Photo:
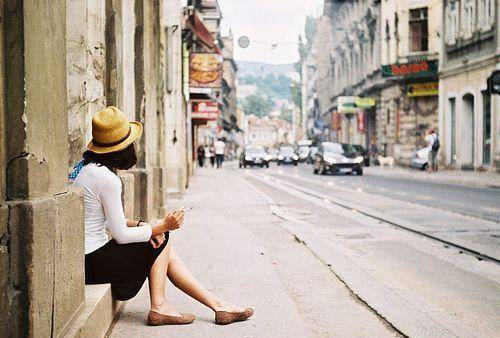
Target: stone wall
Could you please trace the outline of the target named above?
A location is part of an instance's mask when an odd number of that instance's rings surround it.
[[[2,61],[5,73],[2,112],[2,129],[0,134],[5,162],[6,180],[0,183],[6,199],[1,208],[1,236],[0,259],[1,265],[0,298],[1,310],[0,335],[18,337],[43,337],[58,336],[66,330],[71,318],[80,310],[84,300],[83,259],[83,211],[81,193],[68,188],[66,181],[68,157],[68,124],[60,122],[68,120],[66,93],[66,5],[64,0],[34,2],[8,1],[3,3],[3,31],[2,41],[5,48]]]
[[[68,187],[67,178],[68,168],[78,162],[91,136],[91,119],[93,114],[109,104],[117,105],[130,119],[142,122],[145,127],[143,136],[136,146],[139,160],[136,168],[119,174],[123,184],[123,204],[127,218],[151,220],[164,215],[167,202],[167,182],[182,188],[187,177],[179,171],[186,169],[186,116],[182,87],[181,21],[180,0],[57,0],[23,1],[0,1],[0,314],[0,337],[55,337],[63,335],[81,311],[85,299],[84,272],[84,233],[82,192]],[[166,24],[167,4],[178,14],[176,30]],[[174,170],[167,170],[168,158],[176,158]],[[178,139],[174,146],[169,146],[175,134]],[[170,88],[166,80],[169,76],[174,82]],[[167,39],[167,26],[174,34]],[[168,62],[173,65],[169,75]]]

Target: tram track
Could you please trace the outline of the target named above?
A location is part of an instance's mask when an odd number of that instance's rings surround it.
[[[465,245],[457,243],[441,237],[434,233],[427,232],[419,229],[419,226],[410,221],[402,219],[376,211],[358,204],[331,196],[313,189],[307,188],[298,183],[294,184],[288,181],[270,174],[262,175],[256,175],[246,171],[246,175],[258,180],[263,183],[279,188],[280,185],[292,190],[316,199],[325,205],[332,204],[381,222],[388,224],[396,228],[439,243],[448,248],[453,248],[457,250],[461,253],[465,253],[474,257],[480,261],[486,260],[500,265],[500,258],[494,256],[471,248]],[[300,182],[305,180],[286,175],[286,177],[291,180],[296,182]],[[314,184],[321,184],[320,181]]]

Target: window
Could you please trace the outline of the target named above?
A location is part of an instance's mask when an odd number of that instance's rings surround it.
[[[458,13],[459,13],[457,1],[449,1],[446,7],[446,11],[445,40],[447,44],[451,46],[456,44],[458,35],[459,28],[458,23]]]
[[[475,9],[475,0],[462,0],[461,27],[461,35],[464,39],[468,39],[472,37],[475,30],[475,20],[476,16]]]
[[[428,51],[428,25],[427,8],[420,8],[411,10],[410,11],[409,23],[410,27],[410,51],[415,52]]]
[[[483,32],[491,30],[493,26],[495,18],[495,0],[478,0],[478,28]]]

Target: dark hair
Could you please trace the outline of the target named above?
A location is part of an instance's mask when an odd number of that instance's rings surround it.
[[[137,162],[137,158],[135,148],[133,143],[126,148],[120,151],[110,153],[102,154],[98,154],[89,150],[88,150],[83,153],[84,165],[91,163],[95,163],[98,165],[107,167],[111,171],[115,173],[118,170],[126,170],[134,166]]]

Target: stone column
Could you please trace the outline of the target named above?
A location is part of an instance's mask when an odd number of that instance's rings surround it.
[[[158,113],[157,109],[155,61],[155,20],[156,16],[154,12],[155,5],[154,1],[136,0],[134,8],[135,18],[134,50],[135,58],[134,68],[135,92],[135,104],[136,120],[141,122],[144,126],[144,131],[142,137],[136,144],[138,159],[137,167],[130,171],[135,174],[136,199],[135,206],[137,218],[152,219],[158,214],[154,207],[155,201],[158,206],[158,199],[154,196],[160,191],[155,187],[154,172],[155,160],[158,142],[157,137],[158,133],[157,118]]]
[[[166,134],[165,136],[166,154],[165,164],[167,172],[167,197],[177,197],[181,196],[185,188],[186,156],[186,119],[183,105],[182,80],[182,69],[183,65],[182,46],[181,11],[181,3],[177,0],[164,1],[163,9],[165,17],[164,24],[164,29],[168,46],[167,62],[166,69],[168,95],[165,104]]]
[[[3,93],[3,104],[0,108],[4,127],[0,131],[5,179],[0,182],[6,199],[0,209],[0,262],[2,270],[0,281],[0,336],[26,337],[55,337],[64,334],[71,319],[82,308],[84,301],[84,239],[83,210],[81,193],[67,188],[68,143],[66,65],[66,0],[19,1],[9,0],[4,2],[2,43],[5,47],[1,64],[5,73]]]

